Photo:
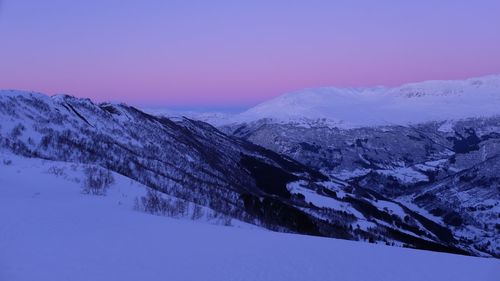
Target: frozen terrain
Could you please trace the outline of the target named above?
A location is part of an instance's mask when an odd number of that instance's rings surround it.
[[[298,124],[305,126],[326,125],[331,127],[348,128],[369,126],[402,125],[462,118],[495,116],[500,114],[500,75],[492,75],[483,77],[452,81],[429,81],[407,84],[394,88],[380,87],[362,88],[344,88],[330,87],[306,89],[282,95],[258,105],[230,118],[226,117],[213,124],[249,123],[264,119],[272,122]]]
[[[152,116],[125,104],[95,104],[91,100],[59,95],[50,97],[43,94],[17,91],[0,91],[0,147],[13,154],[28,157],[35,162],[41,159],[70,162],[72,167],[87,166],[83,168],[85,182],[93,186],[86,192],[101,193],[100,187],[112,183],[112,174],[117,173],[153,189],[140,198],[138,208],[149,213],[178,217],[203,218],[223,224],[233,224],[235,220],[277,231],[338,238],[475,256],[495,256],[500,250],[496,241],[494,220],[483,220],[497,214],[487,206],[479,206],[477,222],[486,224],[485,229],[464,237],[473,239],[458,239],[445,223],[452,222],[457,226],[476,224],[476,218],[465,220],[445,206],[437,206],[445,219],[436,223],[372,190],[328,176],[293,160],[236,137],[230,136],[205,123],[184,118],[175,120]],[[356,157],[362,157],[364,163],[371,163],[373,157],[362,151],[352,151],[354,158],[346,156],[345,160],[357,165]],[[316,144],[300,143],[309,150],[316,151]],[[52,174],[64,175],[65,171],[51,169]],[[382,170],[390,171],[386,164]],[[117,180],[123,177],[116,175]],[[414,177],[417,173],[409,173]]]
[[[272,232],[243,225],[239,227],[222,227],[202,222],[174,219],[142,213],[134,210],[134,198],[144,193],[145,187],[127,178],[114,174],[115,180],[105,196],[95,196],[82,194],[80,165],[24,158],[0,152],[0,280],[10,281],[33,280],[45,281],[60,280],[229,280],[363,280],[455,280],[498,280],[500,261],[496,259],[479,258],[392,247],[340,240]]]

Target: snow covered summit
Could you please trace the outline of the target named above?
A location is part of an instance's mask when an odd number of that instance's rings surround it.
[[[500,74],[464,80],[440,81],[429,81],[407,84],[393,88],[382,87],[360,88],[343,88],[329,87],[308,89],[286,94],[260,104],[226,121],[228,123],[246,123],[264,119],[277,123],[296,123],[305,125],[318,122],[340,128],[388,125],[398,125],[474,117],[494,116],[500,114]]]

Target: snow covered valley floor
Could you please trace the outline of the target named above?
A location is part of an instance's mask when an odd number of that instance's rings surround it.
[[[333,239],[277,233],[242,224],[233,223],[239,227],[227,227],[210,224],[204,221],[194,221],[156,216],[134,210],[134,199],[144,193],[145,187],[124,177],[114,174],[115,182],[105,196],[82,195],[81,183],[77,181],[81,170],[76,164],[28,159],[0,153],[0,281],[33,280],[41,281],[86,280],[307,280],[378,280],[382,281],[399,280],[409,281],[414,280],[500,280],[500,260],[439,253]]]

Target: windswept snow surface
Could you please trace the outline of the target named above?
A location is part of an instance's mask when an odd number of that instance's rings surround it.
[[[242,113],[220,121],[225,124],[254,122],[263,119],[277,123],[289,123],[307,127],[317,125],[344,128],[371,126],[398,125],[405,125],[432,121],[451,120],[475,117],[486,117],[500,115],[500,74],[481,77],[464,80],[446,81],[429,81],[407,84],[394,88],[381,87],[361,88],[340,88],[334,87],[312,88],[286,94],[260,104]]]
[[[78,182],[78,168],[64,163],[21,158],[0,153],[0,280],[4,281],[123,280],[218,280],[322,280],[371,280],[375,281],[410,280],[475,280],[480,281],[497,280],[500,272],[500,260],[469,257],[340,240],[271,232],[267,230],[217,226],[205,223],[154,216],[133,210],[133,198],[143,192],[143,186],[115,174],[115,183],[105,196],[93,196],[81,194],[81,186]],[[54,166],[64,169],[62,173],[58,169],[47,171]]]

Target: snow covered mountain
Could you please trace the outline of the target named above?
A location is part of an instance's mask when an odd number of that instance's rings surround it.
[[[457,238],[475,242],[476,248],[485,250],[498,256],[500,252],[500,180],[497,173],[500,168],[500,117],[466,119],[459,121],[430,122],[408,126],[384,126],[347,129],[332,128],[325,126],[314,126],[307,128],[301,125],[268,123],[264,120],[254,123],[223,127],[227,133],[245,139],[292,158],[306,165],[320,170],[325,174],[341,179],[352,185],[358,186],[375,191],[420,213],[427,213],[429,218],[442,222],[451,230]]]
[[[11,91],[2,91],[0,95],[0,152],[37,160],[63,161],[77,165],[90,165],[80,183],[85,187],[85,193],[100,194],[106,186],[113,185],[116,173],[148,188],[150,192],[137,197],[137,209],[154,214],[178,217],[210,217],[228,224],[238,221],[280,231],[371,242],[439,251],[484,256],[496,255],[495,240],[483,248],[479,243],[485,241],[483,233],[475,239],[462,240],[445,221],[426,216],[425,210],[413,209],[388,197],[385,190],[372,188],[361,181],[344,180],[334,175],[318,172],[319,166],[305,163],[304,159],[295,160],[259,146],[235,136],[229,136],[206,123],[185,118],[172,120],[147,114],[133,107],[122,104],[96,104],[89,100],[65,96],[49,97],[41,94]],[[8,171],[10,160],[6,159],[0,167],[0,171]],[[65,174],[59,168],[51,171],[54,176]]]
[[[420,213],[427,213],[427,217],[447,225],[458,239],[472,241],[476,248],[500,256],[500,181],[497,175],[500,160],[500,74],[460,81],[431,81],[409,84],[394,88],[377,87],[348,89],[332,88],[312,89],[285,95],[259,105],[235,117],[220,129],[228,134],[247,140],[289,157],[348,183],[375,191]]]
[[[452,81],[430,81],[407,84],[394,88],[379,87],[365,88],[338,88],[332,87],[308,89],[283,95],[260,104],[240,114],[222,120],[223,124],[240,123],[250,123],[265,119],[274,123],[289,123],[307,126],[318,124],[341,128],[349,128],[370,126],[415,124],[424,122],[466,118],[495,116],[500,114],[500,75],[491,75],[472,79]]]
[[[296,162],[247,142],[228,137],[206,123],[184,119],[176,123],[168,119],[155,117],[123,104],[95,104],[87,99],[79,99],[69,96],[56,96],[50,97],[37,93],[8,91],[0,93],[0,146],[16,154],[30,157],[97,165],[103,168],[119,173],[159,191],[177,198],[208,207],[223,216],[238,217],[250,221],[256,219],[261,213],[249,213],[241,198],[252,198],[256,196],[289,195],[284,184],[291,179],[323,179],[323,175]],[[285,221],[278,220],[271,226],[290,231],[297,231],[297,227],[306,234],[310,229],[301,229],[301,224],[295,222],[294,215],[290,213],[289,227],[280,224]],[[272,173],[277,174],[274,186],[262,181]],[[265,218],[272,220],[272,215]],[[303,214],[297,211],[299,217]]]

